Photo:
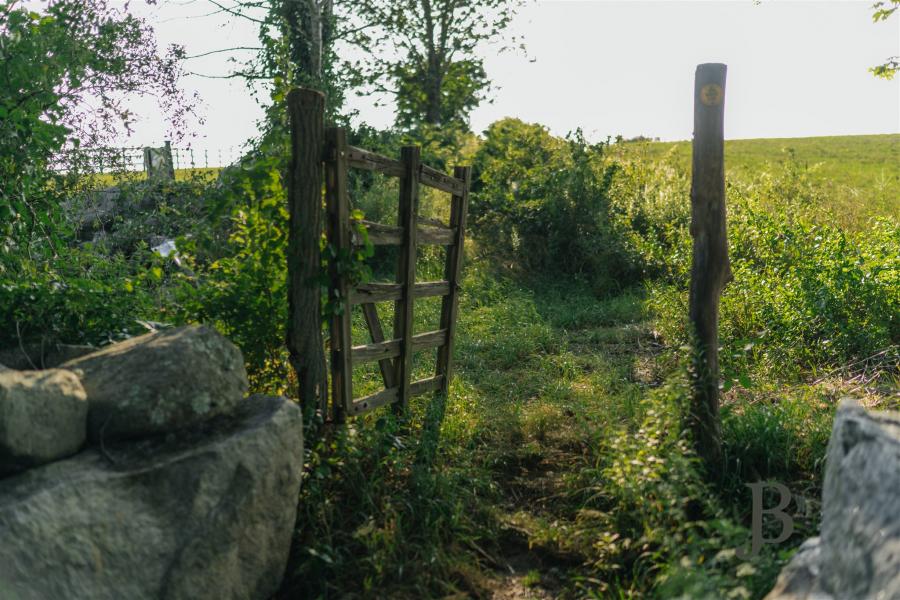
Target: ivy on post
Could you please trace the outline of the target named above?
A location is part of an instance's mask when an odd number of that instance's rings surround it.
[[[324,146],[324,95],[318,91],[298,88],[291,91],[287,97],[291,134],[291,154],[287,181],[289,220],[288,253],[288,297],[289,309],[287,339],[290,361],[299,381],[299,399],[306,413],[318,408],[324,416],[327,406],[327,379],[322,335],[320,279],[320,243],[322,228],[322,169]]]
[[[718,323],[719,301],[723,288],[732,277],[728,257],[726,225],[724,157],[724,95],[727,65],[713,63],[698,65],[695,77],[691,202],[692,216],[690,229],[693,240],[693,254],[690,289],[689,315],[694,343],[693,369],[691,373],[692,395],[689,418],[696,450],[711,473],[716,473],[722,461],[721,434],[719,411]]]

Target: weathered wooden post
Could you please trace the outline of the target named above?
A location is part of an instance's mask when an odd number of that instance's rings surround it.
[[[171,143],[165,140],[164,146],[159,148],[149,147],[143,147],[143,154],[144,168],[148,180],[165,181],[170,181],[174,180],[175,174]]]
[[[175,161],[173,155],[173,150],[170,141],[166,140],[164,142],[163,152],[164,160],[163,167],[169,180],[174,181],[175,177]]]
[[[692,217],[690,229],[693,240],[693,258],[691,274],[689,314],[695,347],[692,374],[692,399],[690,421],[696,450],[712,473],[716,472],[722,461],[721,430],[719,418],[718,317],[720,293],[731,277],[727,245],[725,197],[724,148],[724,100],[726,64],[699,64],[695,77],[694,120],[691,197]]]
[[[289,317],[287,331],[287,343],[290,361],[299,381],[299,398],[305,412],[317,407],[324,415],[327,408],[327,380],[322,335],[320,277],[320,243],[322,228],[322,170],[324,139],[324,95],[320,92],[307,89],[293,89],[288,96],[291,136],[291,157],[288,170],[287,193],[289,209],[288,270]]]

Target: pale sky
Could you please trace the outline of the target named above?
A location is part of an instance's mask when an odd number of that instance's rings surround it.
[[[563,135],[579,126],[594,141],[617,135],[659,137],[667,141],[691,138],[694,68],[701,62],[725,62],[728,66],[725,133],[728,139],[890,133],[900,133],[900,77],[890,82],[874,78],[866,69],[900,53],[900,15],[876,25],[871,20],[871,0],[840,2],[764,0],[757,4],[750,1],[578,1],[542,0],[527,5],[512,23],[511,32],[524,37],[528,54],[497,54],[495,47],[484,48],[487,71],[495,83],[494,103],[481,105],[472,115],[473,130],[481,132],[494,120],[509,116],[547,125],[553,133]],[[175,0],[155,6],[131,4],[155,24],[160,42],[185,44],[189,55],[234,45],[256,46],[256,29],[251,22],[220,16],[186,19],[215,9],[203,0]],[[200,93],[205,125],[192,124],[196,148],[236,147],[254,134],[261,111],[241,81],[205,79],[191,75],[182,82],[187,91]],[[134,108],[145,117],[128,143],[140,145],[161,140],[163,127],[150,105],[136,101]],[[392,108],[373,109],[370,98],[351,98],[350,104],[371,125],[386,126],[392,122]],[[188,62],[191,70],[207,74],[228,73],[227,55],[218,54]]]

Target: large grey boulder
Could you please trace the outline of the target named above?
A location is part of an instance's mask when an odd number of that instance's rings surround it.
[[[6,475],[68,456],[78,451],[85,441],[88,405],[84,389],[75,374],[69,371],[55,369],[42,371],[19,371],[0,366],[0,475]]]
[[[294,525],[303,459],[302,416],[298,406],[282,398],[255,396],[243,401],[232,416],[220,417],[194,429],[163,438],[109,444],[104,451],[92,448],[70,458],[0,481],[0,596],[5,600],[40,600],[63,598],[68,600],[213,599],[266,599],[279,587],[286,565]]]
[[[837,599],[884,600],[900,598],[900,414],[891,412],[868,412],[852,400],[844,400],[838,409],[826,457],[820,537],[806,543],[806,552],[799,552],[783,572],[776,587],[767,598],[771,600],[818,600]],[[808,586],[801,585],[804,578],[810,581]]]
[[[78,373],[87,394],[89,404],[88,437],[93,442],[148,436],[195,425],[218,415],[230,413],[246,393],[248,386],[243,358],[237,347],[210,327],[186,326],[143,335],[107,347],[97,352],[64,363],[63,367]]]

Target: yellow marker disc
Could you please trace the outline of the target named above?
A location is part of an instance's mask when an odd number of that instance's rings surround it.
[[[723,89],[717,84],[712,83],[704,85],[701,89],[700,94],[701,101],[704,105],[711,106],[715,106],[720,104],[723,99]]]

